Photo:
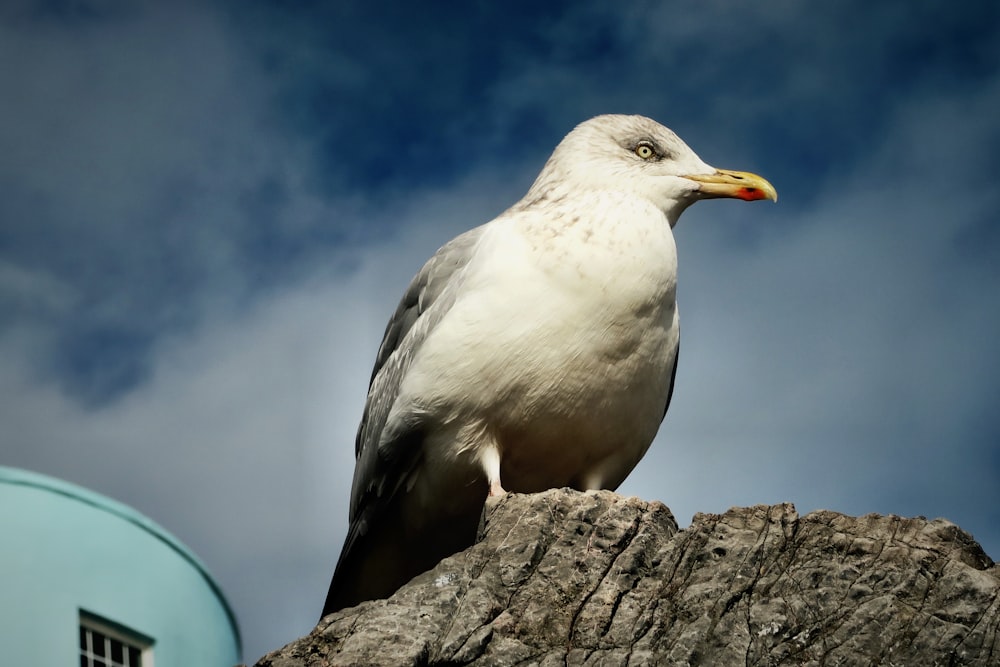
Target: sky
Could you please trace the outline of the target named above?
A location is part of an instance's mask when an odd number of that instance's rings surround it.
[[[6,0],[0,17],[0,463],[69,480],[127,503],[159,523],[199,555],[227,595],[240,621],[247,663],[309,631],[316,622],[346,530],[354,439],[382,329],[413,273],[446,240],[495,216],[522,197],[555,144],[578,123],[599,113],[640,113],[671,127],[710,165],[761,173],[777,187],[780,203],[701,202],[684,213],[676,229],[683,352],[670,411],[649,452],[619,491],[668,504],[684,527],[694,513],[788,500],[802,513],[816,509],[948,518],[971,533],[993,558],[1000,558],[1000,202],[995,163],[1000,146],[1000,4],[922,2],[674,2],[340,3],[272,1]]]

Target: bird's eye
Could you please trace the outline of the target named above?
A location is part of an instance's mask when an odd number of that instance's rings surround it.
[[[634,149],[635,154],[642,159],[647,160],[653,159],[656,155],[656,152],[649,142],[640,142]]]

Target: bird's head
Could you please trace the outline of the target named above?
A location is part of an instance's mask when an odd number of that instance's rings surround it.
[[[764,178],[752,173],[719,169],[709,166],[671,130],[646,117],[633,115],[602,115],[581,123],[557,146],[532,188],[538,194],[560,183],[575,187],[623,191],[649,200],[666,214],[672,226],[685,208],[698,199],[726,197],[750,201],[764,199],[777,201],[777,194],[773,186]]]

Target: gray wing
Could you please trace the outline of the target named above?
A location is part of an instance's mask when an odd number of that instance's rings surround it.
[[[410,284],[387,326],[375,363],[363,416],[356,438],[356,465],[353,479],[348,533],[334,572],[322,615],[365,600],[387,596],[414,575],[432,566],[442,556],[432,549],[405,554],[408,545],[402,539],[397,493],[417,468],[421,459],[423,434],[419,422],[387,424],[388,416],[398,396],[402,379],[424,341],[452,306],[459,291],[464,269],[472,256],[483,229],[479,227],[457,237],[441,248],[424,266]]]
[[[388,501],[416,465],[420,453],[419,440],[421,436],[418,423],[412,428],[393,428],[393,439],[388,442],[382,442],[388,416],[397,398],[402,379],[423,342],[449,310],[459,290],[462,270],[467,265],[484,227],[477,227],[455,238],[441,248],[423,267],[411,282],[386,328],[371,377],[367,401],[356,438],[356,466],[353,480],[350,514],[352,524],[361,518],[359,513],[365,504]]]

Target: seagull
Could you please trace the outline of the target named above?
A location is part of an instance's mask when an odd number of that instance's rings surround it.
[[[357,437],[348,531],[323,610],[323,615],[373,599],[386,598],[413,577],[473,544],[485,499],[509,492],[529,493],[562,486],[582,490],[616,489],[647,451],[670,404],[678,360],[677,255],[672,229],[687,206],[707,197],[778,201],[774,186],[757,174],[713,168],[700,159],[673,131],[648,118],[634,115],[602,115],[579,124],[559,143],[524,198],[490,222],[459,235],[436,252],[413,279],[388,324],[378,352]]]

